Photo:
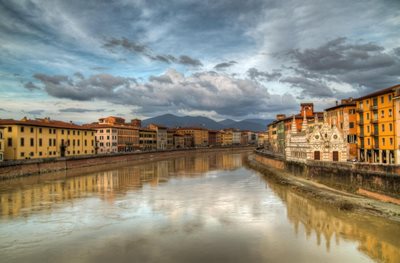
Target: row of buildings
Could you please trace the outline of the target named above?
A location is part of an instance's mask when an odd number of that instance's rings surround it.
[[[322,112],[314,112],[313,103],[302,103],[299,114],[288,116],[278,114],[276,120],[267,126],[267,141],[265,147],[269,150],[285,156],[289,160],[304,161],[308,160],[341,161],[356,160],[360,162],[387,164],[400,164],[400,85],[395,85],[355,99],[351,98],[343,99],[334,106],[326,109]]]
[[[141,120],[137,119],[126,122],[123,118],[111,116],[104,118],[100,118],[98,122],[81,125],[54,120],[47,118],[33,120],[25,118],[21,120],[0,119],[0,161],[7,160],[14,160],[87,155],[156,150],[165,150],[198,147],[241,145],[254,145],[263,144],[266,134],[262,133],[232,129],[216,130],[209,130],[197,127],[188,127],[172,129],[160,125],[152,124],[142,128]]]

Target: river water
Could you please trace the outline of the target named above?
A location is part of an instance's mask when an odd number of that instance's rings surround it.
[[[266,177],[247,167],[245,163],[246,154],[222,153],[191,154],[166,160],[120,166],[100,167],[14,179],[0,182],[0,262],[210,262],[400,262],[400,225],[382,219],[343,212],[298,195],[285,186],[275,184]]]

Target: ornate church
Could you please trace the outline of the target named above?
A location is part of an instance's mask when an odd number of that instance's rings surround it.
[[[326,120],[326,116],[324,116],[324,120],[322,123],[316,118],[314,123],[309,125],[305,113],[302,124],[301,131],[298,132],[294,118],[292,122],[291,131],[287,134],[285,152],[286,150],[286,159],[296,161],[305,162],[308,160],[331,161],[346,162],[348,157],[346,140],[343,135],[337,127],[336,124],[329,125]]]

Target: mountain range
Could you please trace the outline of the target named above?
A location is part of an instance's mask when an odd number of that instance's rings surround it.
[[[142,126],[146,126],[151,123],[162,125],[170,128],[183,127],[201,127],[212,130],[218,130],[228,128],[233,128],[242,130],[261,131],[265,131],[267,124],[274,120],[268,119],[246,119],[241,121],[237,121],[230,119],[226,119],[218,122],[212,119],[206,117],[200,116],[176,116],[172,114],[166,114],[158,116],[152,118],[146,119],[142,121]]]

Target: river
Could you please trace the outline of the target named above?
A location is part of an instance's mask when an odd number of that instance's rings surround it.
[[[275,184],[262,175],[246,166],[247,153],[195,153],[163,160],[144,163],[105,167],[92,171],[86,169],[19,178],[0,182],[0,262],[7,262],[213,262],[400,262],[400,225],[383,219],[340,211],[301,196],[285,186]]]

